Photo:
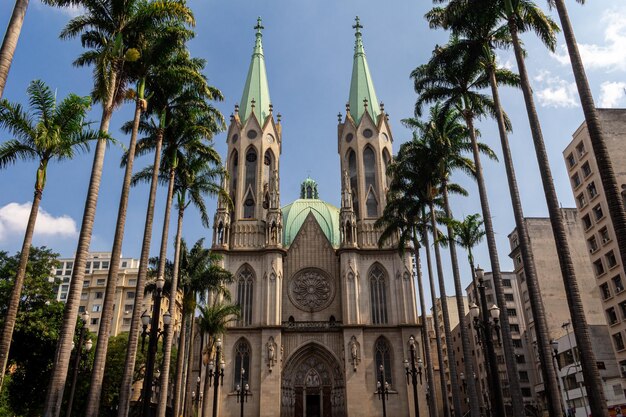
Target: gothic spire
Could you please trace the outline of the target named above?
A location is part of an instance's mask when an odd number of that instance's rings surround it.
[[[355,122],[358,123],[366,110],[368,112],[375,122],[380,113],[380,109],[374,88],[364,50],[361,30],[363,27],[360,23],[359,17],[357,16],[353,27],[355,30],[355,42],[353,66],[349,97],[350,113]]]
[[[270,97],[262,44],[262,30],[264,29],[260,16],[257,20],[257,24],[254,28],[256,31],[256,38],[250,65],[245,86],[243,92],[239,110],[240,119],[245,122],[253,111],[261,124],[270,113]]]

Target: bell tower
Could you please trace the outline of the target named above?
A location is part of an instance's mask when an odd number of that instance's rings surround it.
[[[388,181],[385,169],[391,161],[393,139],[383,103],[378,102],[364,51],[360,20],[356,16],[355,23],[355,42],[351,83],[345,118],[339,113],[338,128],[338,150],[340,157],[343,182],[342,187],[342,245],[368,248],[377,247],[378,234],[375,230],[374,223],[383,212]],[[350,230],[344,230],[347,224],[355,225],[351,220],[352,217],[356,223],[356,242]],[[352,198],[344,196],[348,189]]]
[[[258,17],[256,27],[255,42],[246,81],[241,100],[231,116],[227,135],[228,157],[226,162],[229,178],[226,188],[232,201],[232,207],[220,202],[215,220],[214,246],[233,249],[252,249],[280,245],[282,225],[282,217],[280,212],[279,169],[279,158],[282,150],[281,119],[280,113],[275,116],[270,98],[262,41],[263,22]]]

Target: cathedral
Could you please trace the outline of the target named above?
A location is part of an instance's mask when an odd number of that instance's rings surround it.
[[[409,356],[409,337],[417,339],[417,355],[421,357],[421,326],[418,321],[412,263],[409,257],[402,258],[392,244],[381,248],[377,245],[380,232],[373,225],[384,210],[387,183],[386,168],[391,161],[393,136],[383,104],[378,102],[365,55],[360,22],[356,19],[352,76],[345,116],[339,115],[337,136],[342,180],[340,209],[322,200],[316,182],[309,177],[302,182],[299,199],[283,206],[280,197],[280,159],[283,139],[280,114],[275,114],[271,101],[262,44],[262,26],[259,18],[252,57],[241,100],[230,119],[227,136],[228,155],[224,158],[229,175],[226,187],[233,204],[219,201],[214,220],[212,249],[223,257],[223,266],[234,274],[235,280],[230,289],[241,310],[240,318],[230,326],[222,341],[224,378],[217,400],[219,416],[240,416],[237,387],[248,386],[250,394],[245,405],[245,415],[293,417],[350,417],[383,415],[382,402],[376,392],[381,372],[389,388],[386,409],[387,416],[414,416],[413,386],[407,385],[404,362]],[[418,386],[420,415],[427,415],[425,380],[424,385]],[[213,408],[212,396],[204,400],[209,410]]]

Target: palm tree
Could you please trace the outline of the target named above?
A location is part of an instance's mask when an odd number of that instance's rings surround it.
[[[61,33],[61,38],[68,39],[80,35],[83,46],[91,48],[76,59],[74,64],[78,66],[90,65],[94,67],[94,88],[91,96],[102,104],[102,113],[100,130],[103,134],[96,147],[76,253],[71,282],[53,368],[44,408],[44,417],[57,417],[60,411],[71,352],[71,343],[77,317],[84,276],[84,268],[88,254],[102,173],[105,151],[104,133],[108,132],[110,120],[115,107],[125,95],[128,78],[124,66],[125,62],[136,60],[137,51],[126,43],[132,36],[160,21],[179,20],[192,24],[194,18],[188,14],[188,9],[179,2],[171,0],[161,0],[150,3],[144,3],[140,0],[58,0],[59,6],[77,5],[86,10],[84,14],[71,20]]]
[[[582,60],[579,52],[577,43],[566,5],[564,0],[548,0],[549,5],[556,7],[559,16],[575,79],[588,131],[604,192],[617,241],[622,265],[626,265],[626,216],[623,202],[607,147],[605,138],[595,105]],[[585,0],[577,0],[578,3],[584,4]]]
[[[55,93],[40,80],[32,81],[27,90],[31,112],[25,111],[21,105],[4,100],[0,101],[0,126],[16,138],[8,140],[0,145],[0,170],[20,160],[33,160],[38,161],[33,201],[24,237],[19,264],[7,310],[0,345],[0,390],[4,377],[16,318],[22,291],[34,230],[46,180],[47,168],[50,161],[61,161],[74,158],[76,151],[85,151],[89,149],[87,142],[98,139],[99,133],[90,129],[91,123],[84,120],[92,102],[89,97],[80,97],[72,93],[57,105]]]
[[[232,274],[219,266],[220,256],[203,247],[204,239],[198,240],[189,252],[183,238],[181,243],[179,271],[178,275],[183,294],[183,329],[181,333],[178,352],[182,352],[186,335],[186,327],[190,327],[190,332],[187,357],[190,367],[194,356],[193,349],[194,332],[193,319],[195,314],[197,302],[206,303],[208,293],[220,295],[225,301],[230,302],[231,298],[230,292],[225,285],[233,281]],[[176,416],[181,414],[180,410],[183,396],[182,392],[183,384],[183,361],[184,355],[179,354],[178,358],[173,411]],[[188,374],[188,381],[191,376]]]
[[[405,120],[405,125],[414,128],[422,138],[427,150],[425,154],[430,167],[427,171],[433,173],[441,183],[439,189],[432,190],[441,195],[443,202],[444,214],[446,218],[452,218],[448,195],[450,190],[449,177],[453,171],[460,170],[474,176],[474,163],[463,154],[471,152],[471,143],[468,136],[467,128],[461,123],[461,115],[454,109],[449,108],[445,113],[438,103],[430,109],[430,117],[425,123],[412,119]],[[465,312],[463,296],[463,290],[460,277],[456,249],[453,244],[449,246],[452,266],[459,322],[463,323],[465,319]],[[470,415],[477,417],[480,413],[479,399],[473,378],[468,378],[466,384],[467,393],[470,401]],[[464,357],[471,357],[471,349],[467,327],[461,325],[461,339]],[[483,143],[478,144],[480,152],[495,160],[495,155],[491,149]],[[465,375],[473,375],[474,371],[471,361],[464,361]],[[455,186],[451,189],[463,195],[464,191]],[[448,226],[448,238],[453,237],[453,230]]]
[[[200,314],[198,321],[198,326],[201,334],[201,338],[207,337],[208,339],[202,356],[206,355],[207,359],[214,355],[214,350],[218,338],[226,332],[229,323],[238,321],[240,314],[240,306],[218,301],[218,297],[214,297],[214,301],[209,305],[199,306]],[[209,393],[208,372],[205,373],[207,380],[204,384],[204,391],[203,395],[205,399],[209,398]],[[208,414],[209,401],[205,400],[203,406],[202,415]],[[220,365],[216,363],[216,368]]]
[[[551,415],[561,414],[561,396],[556,371],[552,365],[552,349],[546,316],[538,282],[536,271],[515,174],[507,133],[509,129],[508,122],[501,106],[496,71],[503,71],[497,68],[494,50],[494,45],[510,46],[511,40],[507,24],[502,25],[495,2],[488,4],[479,10],[467,4],[464,0],[450,0],[445,8],[434,8],[427,16],[431,27],[442,27],[450,29],[457,40],[452,47],[447,48],[446,54],[453,56],[463,54],[481,62],[488,76],[495,107],[495,112],[503,154],[518,237],[526,278],[530,304],[534,320],[537,343],[543,378],[545,382],[548,410]],[[555,27],[554,23],[547,19],[529,23],[529,27],[539,26],[543,24]],[[542,38],[550,45],[555,41],[553,37]],[[543,31],[550,33],[549,29]]]
[[[219,195],[223,198],[228,198],[227,193],[220,187],[221,179],[225,174],[218,153],[214,151],[200,155],[193,153],[187,155],[179,160],[174,188],[177,201],[178,215],[175,242],[173,289],[170,299],[170,306],[176,306],[176,287],[179,279],[180,253],[182,237],[182,230],[184,214],[187,207],[192,204],[199,210],[204,227],[209,227],[209,218],[204,201],[204,197]],[[164,350],[163,375],[161,379],[161,393],[167,393],[169,382],[168,373],[169,375],[171,349],[173,341],[173,327],[168,327],[165,337]],[[168,395],[160,395],[157,411],[157,417],[165,417]],[[179,385],[176,390],[181,390]]]
[[[423,238],[422,233],[425,221],[421,216],[422,208],[424,204],[419,198],[406,192],[406,177],[402,174],[403,165],[400,161],[406,161],[399,152],[394,162],[390,164],[387,172],[391,179],[386,197],[387,202],[382,215],[374,225],[382,231],[378,243],[380,248],[391,242],[396,241],[400,256],[404,257],[406,249],[412,244],[413,254],[416,269],[415,273],[418,286],[422,326],[422,341],[425,360],[428,389],[431,394],[428,399],[429,409],[432,417],[438,415],[436,404],[434,372],[430,342],[427,329],[428,316],[424,296],[420,255],[421,242]]]
[[[544,140],[533,97],[533,93],[525,63],[525,53],[518,35],[532,23],[546,21],[547,17],[536,4],[528,0],[523,1],[501,0],[500,6],[511,35],[530,127],[553,233],[574,332],[581,357],[581,366],[588,390],[591,413],[598,416],[608,416],[608,409],[594,352],[592,348],[591,340],[570,251],[564,222],[555,188]],[[591,113],[585,113],[592,125],[595,140],[594,149],[597,145],[603,167],[599,165],[599,169],[609,169],[601,180],[607,181],[609,193],[616,193],[615,181],[611,186],[610,179],[615,177],[608,161],[608,152],[602,148],[601,130],[597,118],[594,120]],[[530,26],[550,49],[554,49],[555,41],[548,42],[544,40],[554,38],[554,26],[545,23]],[[615,194],[612,198],[612,204],[616,204],[614,214],[618,220],[617,226],[623,228],[619,231],[625,231],[624,210],[621,203],[615,203]],[[581,100],[586,100],[585,106],[588,110],[594,106],[589,94],[581,94]],[[562,2],[556,2],[560,3],[559,12],[562,19],[565,8]],[[584,85],[581,80],[577,78],[579,92]],[[570,48],[570,55],[575,62],[577,57]],[[621,233],[622,243],[626,243],[626,234]],[[626,245],[620,245],[620,256],[622,256],[622,250]],[[574,42],[570,27],[570,41]],[[574,70],[580,79],[580,71]]]
[[[183,47],[186,40],[190,37],[189,32],[177,21],[158,24],[154,27],[149,27],[135,38],[133,43],[140,54],[140,58],[129,65],[129,71],[137,81],[137,87],[133,94],[135,98],[135,112],[133,121],[129,146],[126,156],[126,162],[112,251],[111,261],[108,273],[106,290],[104,299],[96,349],[88,397],[86,412],[88,416],[95,416],[99,410],[100,395],[106,362],[108,343],[117,287],[117,279],[120,265],[125,223],[132,176],[132,171],[140,118],[147,105],[145,98],[145,84],[147,75],[151,67],[159,63],[174,51]]]
[[[489,86],[489,80],[479,62],[461,57],[444,62],[437,59],[441,49],[437,47],[430,62],[415,69],[412,73],[415,90],[419,97],[416,103],[416,114],[420,114],[425,103],[441,102],[443,109],[456,108],[465,121],[471,141],[475,171],[485,226],[495,292],[498,304],[506,305],[493,226],[483,173],[476,130],[474,126],[475,119],[495,113],[495,105],[492,99],[479,91]],[[513,414],[517,417],[522,417],[524,407],[507,312],[502,308],[501,321],[501,331],[509,380]],[[499,72],[495,75],[500,84],[508,85],[513,81],[507,74]]]
[[[163,60],[156,66],[151,67],[146,76],[146,92],[151,98],[146,112],[149,116],[140,121],[139,130],[148,135],[137,144],[136,155],[143,155],[150,152],[154,152],[154,161],[152,166],[158,169],[151,169],[151,175],[145,179],[150,181],[150,187],[137,282],[137,289],[130,329],[118,409],[118,417],[127,417],[129,409],[132,381],[140,328],[140,319],[143,288],[147,278],[157,186],[159,181],[162,153],[162,146],[168,119],[167,113],[176,109],[204,104],[204,100],[212,94],[215,99],[221,99],[221,93],[208,85],[205,78],[201,73],[203,62],[196,59],[191,59],[185,50],[176,50],[168,58]],[[126,132],[132,131],[134,125],[128,124],[123,127]]]
[[[466,250],[471,272],[472,280],[474,284],[474,299],[478,300],[477,285],[475,271],[475,264],[472,249],[482,242],[486,234],[483,228],[483,222],[479,214],[477,213],[465,217],[462,222],[454,219],[448,219],[447,222],[454,232],[453,238],[450,240],[455,244],[460,246]]]

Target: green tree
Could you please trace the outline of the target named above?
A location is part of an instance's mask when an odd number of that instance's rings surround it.
[[[13,341],[9,355],[8,367],[10,374],[2,390],[7,396],[12,415],[27,416],[40,416],[42,411],[41,394],[45,389],[50,376],[53,360],[53,352],[63,316],[63,303],[56,301],[54,288],[56,283],[49,281],[52,268],[57,267],[57,254],[44,247],[31,247],[29,253],[29,257],[25,273],[23,289],[13,335]],[[21,252],[11,257],[5,252],[0,252],[0,323],[6,319],[15,279],[21,260]]]
[[[193,17],[188,13],[188,8],[178,1],[160,0],[147,3],[142,0],[57,0],[60,6],[73,5],[80,6],[84,13],[70,21],[61,33],[61,37],[65,39],[73,38],[80,35],[83,46],[89,49],[75,60],[74,64],[78,66],[92,66],[94,75],[92,97],[102,104],[102,115],[99,129],[103,134],[96,147],[76,253],[75,263],[64,316],[64,325],[58,342],[53,373],[46,396],[44,412],[45,417],[59,417],[71,351],[71,341],[73,330],[77,317],[84,276],[84,269],[89,249],[95,215],[105,153],[104,133],[108,132],[109,125],[114,109],[126,95],[128,76],[124,66],[126,62],[136,60],[138,51],[128,42],[136,34],[158,22],[176,20],[193,23]],[[97,397],[87,411],[88,416],[93,417],[97,412]]]
[[[38,161],[34,191],[34,196],[22,246],[20,263],[16,273],[11,297],[7,302],[7,309],[0,344],[0,390],[5,372],[20,299],[26,273],[28,259],[40,204],[46,183],[48,164],[74,158],[78,151],[85,151],[89,149],[88,142],[98,138],[98,133],[89,129],[90,123],[85,120],[91,102],[88,97],[82,97],[72,94],[57,104],[55,94],[42,81],[34,80],[27,89],[30,111],[26,111],[21,105],[4,100],[0,101],[0,127],[5,128],[14,138],[6,141],[0,145],[0,170],[19,161]]]
[[[429,62],[415,69],[412,73],[415,90],[419,97],[415,107],[416,114],[420,114],[425,104],[441,102],[443,108],[456,108],[465,121],[471,141],[476,178],[485,226],[495,293],[498,304],[506,305],[495,237],[486,188],[475,125],[475,121],[479,118],[495,114],[495,105],[491,97],[480,91],[489,87],[489,79],[479,61],[466,59],[463,55],[444,61],[438,59],[442,48],[436,48]],[[513,415],[520,416],[524,408],[514,351],[506,309],[502,309],[500,324],[506,364],[509,378]],[[506,85],[510,84],[515,80],[510,73],[498,72],[496,76],[499,84]],[[455,43],[452,38],[450,43]]]

